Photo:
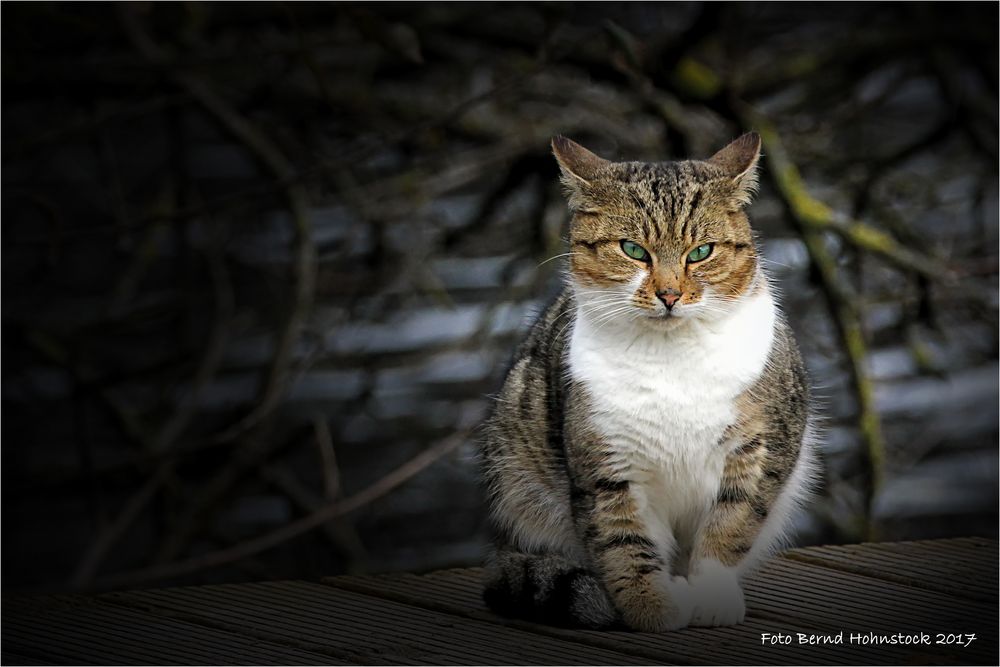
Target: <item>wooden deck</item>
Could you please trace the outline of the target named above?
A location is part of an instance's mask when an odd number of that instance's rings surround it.
[[[318,582],[292,581],[117,592],[93,596],[4,597],[2,612],[2,664],[611,664],[997,664],[998,543],[992,539],[965,539],[820,547],[789,551],[774,559],[747,586],[748,620],[740,626],[656,634],[567,630],[498,618],[487,611],[480,598],[480,571],[475,569],[367,577],[333,577]],[[851,633],[890,638],[896,633],[927,636],[931,644],[881,645],[851,643]],[[799,644],[799,633],[835,638],[842,631],[844,644]],[[970,645],[936,644],[940,633],[947,639],[976,635]],[[789,644],[762,643],[763,632],[788,637]]]

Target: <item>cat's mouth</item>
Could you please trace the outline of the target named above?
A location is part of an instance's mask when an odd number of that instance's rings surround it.
[[[676,325],[689,318],[675,309],[661,312],[654,312],[647,315],[647,319],[657,325]]]

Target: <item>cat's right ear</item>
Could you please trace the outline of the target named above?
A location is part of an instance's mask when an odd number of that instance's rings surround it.
[[[562,136],[557,136],[552,139],[552,150],[561,170],[561,180],[567,191],[570,207],[575,210],[587,207],[587,195],[593,182],[597,178],[608,162],[575,142]]]

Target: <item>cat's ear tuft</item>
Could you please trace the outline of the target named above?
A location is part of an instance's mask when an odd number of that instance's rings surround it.
[[[755,132],[749,132],[741,136],[709,158],[708,162],[720,168],[735,187],[735,196],[739,203],[744,205],[749,203],[757,187],[757,165],[759,160],[761,147],[761,136]]]
[[[553,153],[561,169],[564,181],[570,180],[569,186],[573,180],[587,185],[598,176],[599,172],[608,162],[582,146],[563,136],[555,136],[551,143]]]

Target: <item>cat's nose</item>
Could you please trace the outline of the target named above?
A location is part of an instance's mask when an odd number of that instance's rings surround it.
[[[668,311],[672,309],[676,302],[680,299],[681,295],[680,290],[673,288],[666,288],[668,289],[656,291],[656,295],[665,305]]]

